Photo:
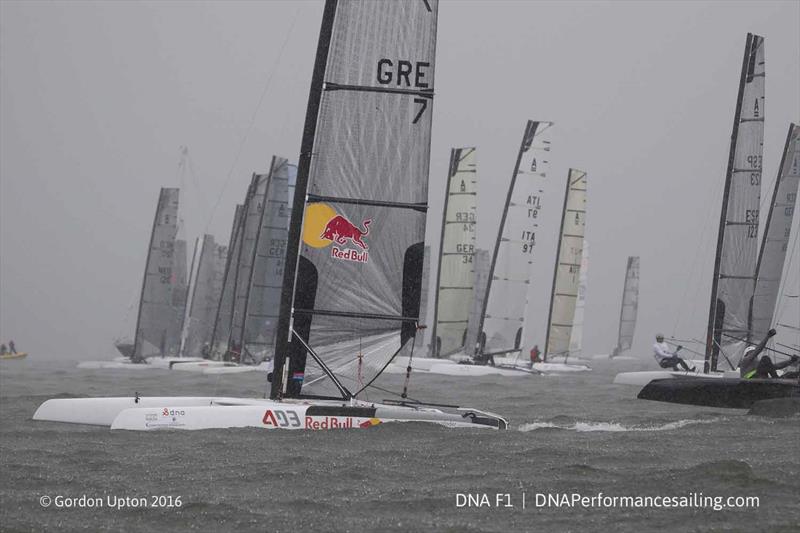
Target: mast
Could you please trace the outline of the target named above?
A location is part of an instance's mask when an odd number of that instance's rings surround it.
[[[741,338],[747,336],[749,323],[748,309],[753,301],[743,302],[744,295],[752,295],[755,278],[755,266],[758,244],[757,239],[763,136],[764,76],[763,37],[748,33],[745,47],[734,119],[722,202],[713,276],[705,352],[704,372],[715,371],[723,337]],[[746,145],[740,146],[740,132],[741,128],[747,128],[748,133],[754,136]],[[725,234],[732,231],[743,232],[738,242],[727,242]],[[726,265],[727,271],[723,272],[723,256],[736,257],[737,267]],[[731,191],[735,184],[737,188],[733,206],[734,212],[730,212]],[[728,358],[728,362],[733,369],[733,364]],[[743,106],[747,98],[747,109]]]
[[[286,392],[288,368],[285,362],[292,338],[292,310],[296,275],[300,257],[299,250],[311,161],[317,124],[317,119],[323,90],[324,78],[338,0],[326,0],[323,13],[310,90],[301,145],[289,231],[282,289],[273,372],[270,395],[270,399],[281,399]]]

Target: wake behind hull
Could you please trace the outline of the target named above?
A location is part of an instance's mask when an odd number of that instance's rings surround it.
[[[793,380],[771,379],[755,379],[749,380],[734,378],[673,378],[655,380],[647,384],[639,393],[637,397],[643,399],[673,403],[711,407],[742,409],[750,408],[758,401],[782,398],[800,398],[800,382]]]

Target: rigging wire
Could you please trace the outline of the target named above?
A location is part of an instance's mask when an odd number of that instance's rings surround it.
[[[289,26],[282,44],[265,83],[254,111],[251,116],[249,123],[241,139],[232,163],[227,173],[221,189],[213,206],[208,216],[203,233],[207,233],[222,199],[223,195],[229,184],[236,168],[249,136],[253,129],[259,111],[268,92],[275,74],[282,58],[287,44],[292,35],[302,5],[300,3]]]

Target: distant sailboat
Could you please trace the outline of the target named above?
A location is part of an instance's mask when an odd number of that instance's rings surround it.
[[[549,166],[549,155],[553,123],[528,121],[526,126],[509,187],[492,256],[480,320],[475,359],[483,362],[496,356],[518,356],[522,348],[526,305],[532,265],[537,241],[538,224],[542,203],[542,196]]]
[[[218,245],[212,235],[206,234],[203,238],[200,248],[188,319],[187,338],[184,351],[188,354],[198,356],[207,354],[210,347],[216,313],[221,296],[225,262],[227,254],[227,246]]]
[[[617,343],[609,357],[613,359],[618,357],[624,352],[630,349],[633,343],[638,310],[639,279],[640,273],[640,260],[638,256],[630,256],[627,260],[626,270],[622,296]]]
[[[477,191],[476,148],[453,148],[451,153],[442,223],[439,258],[437,268],[437,281],[431,339],[431,356],[436,357],[445,357],[462,350],[466,342],[469,308],[473,295],[474,280],[473,259],[475,247],[476,201]]]
[[[176,321],[175,300],[173,293],[175,280],[173,270],[175,263],[175,240],[177,232],[179,193],[178,188],[162,188],[159,197],[150,238],[137,319],[132,357],[133,362],[144,362],[147,357],[176,355],[179,342]]]
[[[557,248],[544,348],[542,356],[544,363],[533,364],[533,368],[543,371],[583,371],[591,369],[584,365],[572,365],[567,362],[570,354],[570,343],[579,289],[586,219],[587,172],[570,168],[568,175]],[[565,363],[555,367],[553,363],[553,358],[563,358]]]

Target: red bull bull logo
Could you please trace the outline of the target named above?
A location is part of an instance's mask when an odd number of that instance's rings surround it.
[[[367,263],[369,254],[368,247],[365,237],[369,236],[371,219],[364,219],[359,227],[329,205],[322,203],[310,204],[306,209],[303,234],[303,243],[315,248],[322,248],[330,246],[330,255],[333,259],[363,263]]]

